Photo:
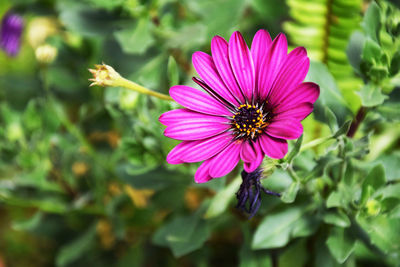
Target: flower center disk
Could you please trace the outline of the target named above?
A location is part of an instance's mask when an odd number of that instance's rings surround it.
[[[232,116],[232,120],[231,124],[234,131],[236,135],[236,138],[241,139],[255,139],[258,135],[262,133],[262,129],[266,127],[268,124],[266,121],[266,115],[268,114],[263,114],[263,111],[255,105],[244,104],[239,106],[236,113]]]

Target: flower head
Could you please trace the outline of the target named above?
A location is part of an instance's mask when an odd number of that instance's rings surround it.
[[[9,11],[3,18],[1,23],[0,36],[0,46],[8,55],[12,56],[16,56],[20,49],[20,41],[24,25],[23,18],[20,16]]]
[[[93,82],[89,85],[92,86],[96,85],[103,86],[115,86],[116,84],[115,82],[120,79],[121,79],[121,77],[112,67],[107,65],[103,63],[102,65],[96,64],[95,67],[97,69],[89,69],[89,73],[90,71],[93,75],[93,78],[92,78],[88,80]]]
[[[194,52],[192,60],[200,78],[192,78],[205,92],[183,85],[173,86],[170,90],[171,98],[186,108],[169,111],[161,115],[160,122],[167,126],[164,134],[169,138],[184,140],[167,155],[167,162],[174,164],[204,161],[195,173],[195,181],[201,183],[228,174],[242,159],[246,173],[251,173],[259,167],[265,155],[275,159],[283,158],[288,150],[287,140],[299,138],[303,132],[301,121],[312,112],[314,103],[319,95],[319,86],[313,83],[303,81],[309,69],[309,61],[306,51],[303,47],[296,48],[288,54],[285,34],[280,34],[272,41],[267,31],[260,30],[255,34],[250,50],[239,32],[234,32],[228,42],[218,36],[214,37],[211,43],[211,56],[202,52]]]

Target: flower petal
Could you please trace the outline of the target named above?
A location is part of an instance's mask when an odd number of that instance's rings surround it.
[[[257,156],[254,146],[255,145],[254,143],[250,143],[250,141],[244,141],[242,144],[240,154],[241,159],[245,162],[251,162],[255,160]]]
[[[249,162],[244,162],[244,170],[249,173],[253,172],[256,169],[260,166],[264,158],[264,153],[260,146],[260,142],[258,138],[255,144],[256,157],[253,161]]]
[[[193,64],[197,72],[207,85],[211,87],[214,91],[224,98],[232,103],[238,104],[222,80],[217,70],[213,61],[213,58],[209,55],[200,51],[198,51],[193,54],[192,59]]]
[[[275,115],[276,115],[275,119],[278,120],[289,119],[293,118],[298,120],[300,121],[306,118],[313,110],[313,104],[306,102],[304,103],[300,103],[299,105],[288,108],[282,105],[282,108],[280,109],[275,110]]]
[[[289,119],[275,120],[275,117],[267,127],[266,130],[267,134],[273,137],[279,138],[282,139],[296,139],[301,136],[303,132],[303,128],[299,120],[293,119]]]
[[[185,146],[184,141],[173,148],[168,154],[166,160],[169,164],[180,164],[185,162],[179,158],[182,153],[184,153]]]
[[[239,156],[241,147],[240,143],[233,142],[229,145],[222,151],[218,154],[212,158],[210,160],[210,165],[209,174],[213,177],[221,177],[227,174],[234,169],[234,168],[238,163],[240,158]]]
[[[300,103],[306,102],[311,103],[313,104],[318,98],[320,93],[320,89],[318,85],[314,83],[310,82],[305,82],[295,87],[293,87],[293,89],[289,91],[286,97],[282,99],[282,101],[279,106],[283,106],[286,108],[290,108],[290,107],[298,105]]]
[[[206,160],[200,165],[195,174],[195,176],[194,178],[196,183],[204,183],[214,178],[209,175],[210,160]]]
[[[170,88],[169,92],[171,97],[177,102],[181,105],[189,109],[199,112],[212,115],[231,115],[230,111],[226,107],[216,100],[210,96],[203,92],[188,86],[177,85]]]
[[[230,132],[226,132],[216,136],[206,139],[195,141],[185,141],[178,145],[180,145],[184,147],[182,151],[177,151],[179,154],[179,159],[185,162],[189,163],[202,161],[210,158],[221,151],[223,149],[232,141],[232,136]]]
[[[168,111],[164,113],[159,117],[159,121],[163,124],[167,126],[169,126],[173,124],[189,122],[197,122],[195,121],[202,122],[211,121],[224,123],[229,121],[224,117],[218,116],[214,116],[201,113],[189,110],[190,109],[177,109],[175,110]]]
[[[186,140],[184,141],[193,140],[197,140],[206,138],[214,136],[225,131],[230,127],[228,124],[217,121],[194,120],[192,121],[185,121],[178,123],[174,123],[167,127],[164,132],[164,135],[171,138],[179,140]]]
[[[229,43],[229,58],[232,69],[238,83],[243,92],[249,101],[252,98],[255,85],[255,71],[253,62],[252,57],[250,52],[245,41],[240,33],[237,31],[232,34]]]
[[[272,42],[271,38],[269,34],[266,30],[262,29],[258,31],[257,32],[253,39],[251,47],[251,52],[254,64],[255,70],[255,81],[256,89],[255,87],[256,97],[258,94],[258,87],[257,89],[258,81],[259,69],[263,60],[269,49]]]
[[[257,86],[259,95],[262,100],[267,96],[274,81],[280,69],[283,62],[287,56],[287,42],[285,34],[280,33],[273,41],[264,57],[260,60],[260,64],[257,70]]]
[[[231,91],[232,95],[239,99],[243,104],[245,101],[244,96],[240,89],[238,85],[229,60],[228,44],[226,40],[219,36],[215,36],[212,40],[211,45],[212,57],[219,74],[229,91]]]
[[[268,98],[272,105],[278,105],[293,89],[301,84],[306,76],[308,71],[310,62],[307,56],[306,51],[303,47],[299,47],[295,49],[287,56],[286,60],[282,66],[279,74],[275,80]]]
[[[275,138],[270,136],[266,134],[264,134],[259,137],[260,143],[260,145],[264,153],[271,158],[277,159],[281,159],[282,158],[287,154],[288,150],[288,145],[286,140]]]

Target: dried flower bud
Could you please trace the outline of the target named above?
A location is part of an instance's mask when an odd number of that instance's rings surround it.
[[[111,66],[105,65],[104,63],[101,65],[95,64],[96,69],[89,69],[89,71],[93,74],[93,78],[88,80],[91,81],[93,82],[89,85],[91,86],[95,85],[104,86],[116,86],[116,81],[122,78]]]

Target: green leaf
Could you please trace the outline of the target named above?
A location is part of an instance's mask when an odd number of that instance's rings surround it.
[[[324,213],[323,220],[325,223],[335,225],[341,227],[349,227],[351,224],[350,220],[346,214],[342,211],[340,210],[336,210],[338,211],[330,211],[325,214]]]
[[[31,231],[35,229],[40,223],[41,222],[43,217],[43,213],[39,211],[40,212],[36,212],[32,217],[25,221],[13,222],[12,227],[14,230],[19,231]]]
[[[282,195],[281,200],[285,203],[293,203],[295,199],[297,194],[300,187],[300,182],[293,182],[290,186]]]
[[[379,189],[380,188],[386,184],[386,181],[385,170],[382,164],[377,164],[379,165],[374,166],[365,179],[363,183],[363,187],[366,186],[370,186],[375,190]]]
[[[156,231],[153,237],[153,242],[158,245],[163,246],[169,247],[172,251],[175,257],[179,257],[191,252],[201,247],[208,238],[210,234],[208,223],[200,218],[200,212],[198,212],[191,216],[182,217],[178,217],[169,222],[165,224],[160,228]]]
[[[400,121],[400,103],[398,102],[386,102],[376,108],[377,112],[387,120],[389,121],[396,122]]]
[[[364,43],[363,51],[362,54],[362,58],[363,60],[373,64],[378,62],[377,61],[380,59],[381,55],[381,47],[374,41],[370,39],[366,39]]]
[[[375,41],[379,43],[379,33],[381,26],[381,22],[380,9],[378,5],[373,1],[374,2],[371,2],[364,16],[363,23],[362,21],[362,26],[366,34]]]
[[[332,255],[337,261],[337,262],[341,264],[344,263],[354,250],[356,241],[352,235],[349,231],[344,229],[344,228],[339,227],[335,227],[333,228],[332,228],[326,243]]]
[[[169,85],[171,86],[175,85],[179,83],[179,72],[177,64],[175,59],[173,58],[175,57],[170,56],[168,60],[167,73],[168,73]]]
[[[363,86],[359,94],[361,97],[362,102],[363,106],[367,107],[371,107],[376,106],[381,104],[385,101],[384,100],[388,98],[388,96],[384,95],[381,93],[381,89],[374,85],[370,83],[364,86]]]
[[[385,169],[386,177],[388,181],[393,181],[400,180],[400,169],[398,165],[400,161],[400,153],[398,150],[387,155],[382,155],[382,156],[378,158],[378,162],[382,163]]]
[[[92,226],[82,235],[70,243],[61,247],[56,257],[56,266],[66,266],[72,264],[75,260],[79,259],[82,255],[86,254],[95,243],[96,231],[96,227]]]
[[[364,45],[365,39],[364,35],[361,32],[357,31],[352,34],[352,35],[349,42],[346,52],[350,63],[354,69],[358,72],[360,72],[360,65],[362,57],[362,53]]]
[[[380,216],[364,218],[359,216],[357,220],[360,225],[368,234],[371,240],[371,243],[375,245],[380,248],[383,252],[387,253],[393,253],[397,254],[400,250],[400,245],[399,241],[400,239],[400,218],[388,218],[384,216]]]
[[[222,214],[227,208],[232,199],[235,197],[235,193],[238,189],[241,183],[241,177],[237,177],[227,186],[216,194],[211,201],[210,205],[203,217],[207,219],[215,217]]]
[[[336,117],[334,113],[327,107],[325,107],[325,115],[326,121],[328,125],[332,132],[334,132],[338,130],[338,125]]]
[[[139,21],[133,25],[128,26],[114,34],[122,49],[125,53],[132,54],[143,54],[154,42],[152,34],[151,21],[148,17],[144,17],[139,19]]]
[[[390,75],[393,76],[397,74],[400,70],[400,51],[396,51],[392,58],[390,65]]]
[[[253,249],[259,249],[276,248],[285,246],[290,240],[291,234],[295,226],[297,221],[303,216],[306,211],[304,207],[297,206],[293,207],[287,208],[277,213],[270,214],[264,218],[255,232],[253,239],[252,246]]]
[[[299,139],[296,142],[292,149],[289,153],[286,160],[289,163],[291,163],[293,160],[298,154],[300,150],[303,138],[303,135],[301,135]]]
[[[346,121],[335,133],[334,132],[333,138],[338,138],[339,136],[347,134],[347,133],[349,129],[351,124],[351,120]]]

